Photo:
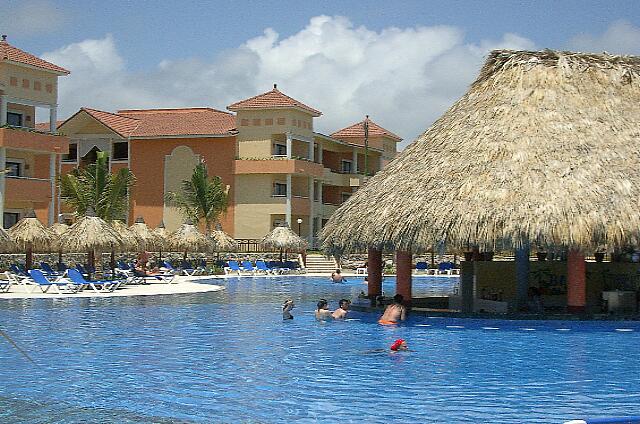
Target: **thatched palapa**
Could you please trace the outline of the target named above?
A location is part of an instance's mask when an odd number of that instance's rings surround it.
[[[213,242],[214,247],[214,251],[219,252],[229,252],[235,250],[237,247],[237,243],[235,239],[234,239],[223,231],[221,226],[217,223],[216,228],[210,235]]]
[[[111,221],[111,225],[120,237],[121,241],[119,247],[122,250],[129,250],[133,251],[138,250],[139,245],[138,240],[135,235],[123,221],[117,220]]]
[[[149,228],[142,217],[138,217],[133,225],[129,228],[131,233],[135,238],[139,247],[143,250],[149,250],[157,248],[162,242],[155,233],[151,230]]]
[[[262,239],[261,244],[266,248],[292,250],[304,250],[307,246],[307,242],[292,231],[287,225],[283,226],[279,226],[275,228]]]
[[[60,237],[59,241],[62,248],[68,252],[109,251],[113,248],[120,248],[123,244],[122,239],[118,232],[106,222],[100,218],[95,216],[84,216],[75,223],[64,233]]]
[[[45,252],[51,250],[55,242],[56,236],[37,219],[34,212],[30,211],[28,214],[9,229],[8,234],[16,249],[26,254],[26,261],[25,265],[27,269],[31,269],[33,258],[33,252]]]
[[[640,219],[640,57],[549,51],[519,51],[497,50],[490,54],[478,78],[463,97],[391,163],[354,194],[331,218],[322,233],[326,250],[337,252],[367,247],[422,251],[443,240],[460,247],[470,244],[489,245],[501,240],[516,246],[528,241],[545,245],[559,245],[584,249],[600,244],[615,246],[636,242]]]
[[[174,232],[168,237],[168,244],[172,250],[184,252],[184,259],[186,259],[186,255],[188,251],[195,252],[203,252],[210,251],[212,247],[212,243],[211,240],[198,230],[195,226],[188,222],[183,224]]]

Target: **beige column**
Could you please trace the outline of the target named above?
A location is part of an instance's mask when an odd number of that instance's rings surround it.
[[[292,157],[292,137],[290,133],[287,133],[286,136],[286,149],[287,159],[291,159]]]
[[[291,222],[292,216],[292,174],[287,174],[286,179],[286,207],[285,220],[291,229],[292,227],[292,220]]]
[[[358,173],[358,156],[357,149],[354,148],[353,150],[352,157],[352,173]]]
[[[0,126],[8,124],[7,123],[7,96],[3,94],[1,95],[0,96]]]
[[[50,105],[50,132],[52,133],[56,133],[57,131],[57,106],[55,105]]]
[[[322,143],[318,143],[318,161],[319,163],[323,163],[323,152]]]
[[[309,144],[308,149],[308,159],[313,162],[314,160],[314,143],[312,139],[308,144]]]
[[[5,172],[0,172],[0,225],[3,226],[4,220],[5,191],[6,184],[5,183]],[[6,147],[0,147],[0,171],[3,171],[6,169]]]
[[[55,223],[55,202],[56,198],[55,195],[56,183],[55,179],[56,173],[56,154],[51,152],[50,157],[49,171],[50,177],[50,185],[51,199],[49,204],[48,223],[49,227]]]

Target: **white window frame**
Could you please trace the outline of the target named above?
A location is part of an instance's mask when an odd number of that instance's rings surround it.
[[[273,144],[273,148],[272,152],[273,152],[272,156],[281,157],[286,157],[287,155],[287,148],[286,144],[283,144],[278,142],[274,142]],[[282,147],[284,152],[283,154],[276,153],[279,147]]]
[[[341,173],[347,173],[351,174],[354,173],[353,166],[353,160],[343,159],[341,161]],[[345,164],[348,163],[349,165],[349,171],[346,171],[345,168]]]
[[[128,162],[129,158],[129,142],[127,141],[113,141],[111,147],[111,161],[116,162]],[[127,157],[125,158],[115,158],[114,154],[115,150],[115,144],[119,144],[120,143],[126,143],[127,147]]]
[[[6,164],[9,163],[18,163],[19,165],[19,175],[15,176],[7,174],[7,178],[22,178],[26,176],[25,174],[26,168],[26,163],[25,159],[17,158],[7,158],[5,162]]]
[[[8,109],[7,111],[7,115],[6,120],[7,118],[7,124],[10,125],[8,116],[9,116],[10,112],[11,114],[20,115],[21,125],[17,127],[23,128],[26,127],[25,122],[25,112],[20,110]]]
[[[287,195],[287,185],[286,181],[275,181],[273,182],[272,193],[272,197],[286,197]],[[276,187],[277,186],[284,186],[284,194],[277,194]]]

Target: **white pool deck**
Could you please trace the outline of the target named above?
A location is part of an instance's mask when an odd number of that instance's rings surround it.
[[[305,274],[277,275],[266,275],[262,274],[250,275],[244,274],[193,276],[176,276],[172,283],[154,283],[142,285],[126,285],[112,292],[96,292],[91,289],[76,293],[66,292],[57,293],[51,289],[47,293],[42,293],[39,287],[32,285],[12,285],[8,293],[0,293],[0,301],[13,299],[64,298],[102,298],[136,296],[175,295],[214,292],[224,290],[225,286],[198,282],[204,280],[219,280],[223,281],[227,278],[276,278],[289,276],[320,277],[331,278],[325,273],[307,273]],[[347,272],[342,274],[346,278],[362,278],[366,275]],[[437,275],[444,278],[453,277],[448,275]],[[387,275],[384,277],[394,277],[394,275]],[[419,277],[421,275],[413,275]]]

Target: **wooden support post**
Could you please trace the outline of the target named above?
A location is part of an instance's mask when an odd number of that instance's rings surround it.
[[[375,305],[376,297],[382,294],[382,251],[377,249],[369,248],[368,253],[367,269],[368,277],[368,296],[371,301],[372,305]]]
[[[412,253],[409,251],[396,251],[396,293],[403,296],[405,305],[410,307],[412,298]]]
[[[570,250],[568,255],[567,264],[567,311],[570,313],[584,313],[586,309],[586,266],[584,254],[577,250]]]

